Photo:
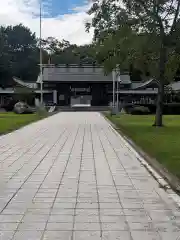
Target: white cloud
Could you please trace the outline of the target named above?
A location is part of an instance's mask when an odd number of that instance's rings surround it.
[[[69,41],[74,44],[85,44],[91,42],[93,33],[92,32],[88,33],[85,32],[85,23],[90,17],[86,13],[87,8],[88,10],[88,5],[80,7],[75,7],[72,14],[60,15],[54,18],[50,17],[50,13],[48,12],[50,8],[50,2],[46,2],[49,3],[42,7],[44,11],[43,13],[44,17],[42,19],[42,34],[43,38],[51,36],[60,39],[64,39]],[[39,7],[38,0],[0,0],[0,25],[13,25],[21,23],[29,28],[39,36]]]

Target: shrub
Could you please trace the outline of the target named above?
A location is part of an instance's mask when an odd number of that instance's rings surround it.
[[[148,107],[140,106],[134,106],[131,111],[131,114],[134,115],[143,115],[150,114],[150,111]]]
[[[7,111],[13,111],[14,107],[14,105],[18,102],[16,100],[12,99],[10,99],[7,103],[1,106],[3,108]]]

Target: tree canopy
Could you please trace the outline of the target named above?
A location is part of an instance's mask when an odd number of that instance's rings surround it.
[[[38,71],[38,58],[39,52],[37,46],[37,41],[35,35],[27,28],[22,25],[18,25],[16,26],[0,27],[0,43],[1,41],[0,50],[0,82],[1,86],[5,86],[11,84],[12,76],[16,76],[30,81],[37,75]]]
[[[48,39],[43,40],[43,48],[47,51],[48,51],[51,63],[56,64],[80,64],[87,63],[91,64],[95,62],[94,56],[92,51],[93,47],[92,45],[87,45],[79,46],[70,44],[68,41],[62,40],[61,42],[56,39],[52,37],[46,38]]]
[[[150,76],[155,78],[159,86],[157,102],[157,109],[155,123],[156,126],[162,126],[162,114],[164,90],[166,84],[174,79],[176,73],[180,65],[180,54],[179,50],[180,46],[180,0],[125,0],[95,0],[94,3],[88,13],[93,16],[92,22],[86,23],[87,31],[92,27],[94,28],[94,41],[96,49],[96,56],[99,63],[103,64],[107,71],[112,71],[119,63],[122,69],[129,69],[132,65],[139,68],[146,74],[148,73]]]

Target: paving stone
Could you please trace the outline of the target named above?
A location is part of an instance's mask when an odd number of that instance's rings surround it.
[[[101,222],[104,223],[119,223],[123,222],[124,223],[126,219],[125,220],[125,216],[109,216],[101,215],[100,218]]]
[[[49,217],[49,215],[34,213],[29,212],[27,213],[26,213],[22,220],[22,222],[27,222],[25,223],[32,222],[36,222],[34,223],[39,222],[44,222],[46,223]]]
[[[23,222],[18,226],[18,230],[21,231],[29,231],[27,230],[33,231],[31,230],[37,231],[41,231],[45,230],[46,222],[33,222],[27,221],[29,222]]]
[[[93,192],[95,193],[90,193],[89,191],[88,193],[82,192],[84,193],[80,192],[82,193],[78,193],[78,198],[84,198],[97,199],[97,193]]]
[[[0,223],[0,232],[4,233],[2,232],[7,231],[13,231],[14,230],[15,231],[17,229],[18,225],[18,223]]]
[[[99,202],[102,203],[119,203],[119,198],[117,197],[111,198],[113,197],[99,197]]]
[[[97,203],[98,201],[96,197],[96,199],[86,198],[77,198],[77,203]]]
[[[120,221],[116,222],[112,222],[108,223],[106,222],[102,223],[102,230],[105,231],[117,231],[119,230],[126,231],[128,230],[128,226],[126,222],[124,221]]]
[[[95,223],[89,222],[90,223],[82,222],[84,223],[75,222],[74,227],[74,231],[100,231],[100,225],[99,223]]]
[[[132,240],[131,235],[129,231],[113,231],[109,230],[111,231],[103,231],[102,234],[102,240]]]
[[[8,207],[4,209],[3,210],[2,214],[5,215],[23,215],[26,211],[28,209],[22,209],[8,208]]]
[[[81,209],[92,209],[90,208],[97,209],[98,208],[98,204],[96,203],[77,203],[76,208]]]
[[[46,229],[48,230],[46,231],[67,231],[67,230],[69,231],[73,229],[73,223],[71,222],[66,223],[62,222],[49,222],[47,225]]]
[[[24,239],[29,240],[41,240],[41,238],[43,234],[43,232],[42,231],[38,231],[32,230],[30,231],[17,231],[14,236],[13,240],[26,240]]]
[[[65,203],[66,202],[62,202],[58,203],[60,202],[55,202],[53,206],[54,209],[58,209],[56,208],[63,209],[71,209],[75,208],[75,203],[70,202],[69,204],[69,202]]]
[[[40,209],[50,209],[52,206],[52,202],[42,203],[38,203],[40,202],[36,203],[31,203],[33,204],[29,205],[29,208]]]
[[[113,131],[109,124],[99,113],[91,112],[92,113],[76,112],[72,113],[61,113],[33,124],[0,138],[0,178],[1,182],[0,197],[0,239],[11,240],[29,239],[37,240],[41,239],[78,240],[134,240],[143,238],[149,240],[177,240],[180,236],[180,214],[176,204],[170,199],[170,195],[161,188],[155,180],[140,163],[130,147],[125,144],[124,139]]]
[[[131,230],[134,231],[132,230],[143,231],[149,231],[153,232],[156,231],[155,226],[154,228],[153,222],[146,222],[142,220],[141,222],[132,222],[128,221],[128,224]]]
[[[55,214],[60,215],[74,215],[74,209],[65,208],[67,209],[57,208],[55,209],[54,207],[51,212],[52,215],[57,215]]]
[[[16,223],[21,222],[21,221],[23,217],[23,215],[2,215],[1,213],[0,218],[0,223]]]
[[[51,209],[49,207],[48,209],[42,208],[43,209],[35,208],[28,208],[27,211],[27,213],[32,213],[42,215],[40,214],[45,215],[49,215]]]
[[[0,239],[3,240],[11,240],[14,234],[14,231],[4,231],[4,230],[0,232]]]
[[[151,221],[151,220],[150,216],[146,215],[137,215],[139,216],[135,215],[137,216],[128,215],[127,217],[127,215],[125,216],[127,221],[130,222],[139,222],[143,221],[146,222]]]
[[[48,220],[48,222],[54,222],[59,223],[57,222],[72,223],[73,221],[73,216],[71,215],[51,215]]]
[[[79,223],[83,222],[81,223],[94,223],[99,222],[99,216],[97,215],[83,215],[85,216],[80,215],[76,215],[75,218],[75,222]]]
[[[72,238],[72,233],[73,235],[72,231],[45,231],[44,235],[43,240],[71,240]]]
[[[100,209],[100,215],[115,216],[120,216],[124,215],[124,213],[123,209],[118,208],[120,209]]]
[[[126,216],[138,216],[136,217],[144,216],[148,216],[148,214],[145,209],[141,209],[137,208],[139,209],[136,209],[132,208],[134,209],[130,208],[131,209],[124,208],[123,211]]]
[[[100,233],[100,231],[75,231],[73,234],[73,240],[86,240],[84,239],[89,240],[101,240]]]
[[[133,203],[125,202],[121,202],[123,208],[130,209],[142,209],[143,208],[143,204],[141,203],[135,203],[131,202]]]
[[[76,203],[76,198],[72,198],[70,197],[68,198],[57,198],[55,199],[55,203]]]
[[[163,222],[154,222],[154,226],[157,231],[162,232],[179,232],[180,234],[180,227],[177,226],[175,222],[171,221],[165,221]]]
[[[166,240],[174,239],[175,240],[179,240],[180,238],[180,232],[163,232],[159,233],[159,234],[161,238],[161,239]]]
[[[156,232],[152,232],[144,231],[146,232],[140,231],[133,231],[132,230],[131,235],[133,239],[134,240],[144,239],[149,240],[161,240],[160,235]],[[175,238],[171,238],[169,239],[173,239]],[[162,239],[164,240],[164,238]]]
[[[54,201],[54,199],[52,198],[34,198],[33,201],[33,203],[43,203],[41,204],[47,203],[51,203],[51,205]]]
[[[99,215],[99,210],[97,209],[76,209],[76,215],[89,216],[95,215]]]
[[[38,192],[35,197],[38,198],[53,198],[54,199],[56,192],[57,191],[52,191],[54,192]]]

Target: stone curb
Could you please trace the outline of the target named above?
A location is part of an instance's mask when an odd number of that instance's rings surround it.
[[[164,189],[179,206],[180,206],[180,196],[177,194],[180,194],[180,183],[179,179],[167,171],[156,159],[152,158],[147,154],[138,146],[130,139],[122,133],[122,131],[112,122],[103,114],[102,115],[106,121],[110,124],[110,126],[115,134],[123,140],[124,144],[128,149],[128,150],[134,154],[138,161],[142,164],[158,183],[160,187]]]

